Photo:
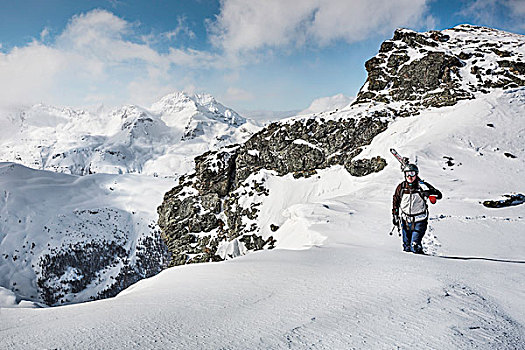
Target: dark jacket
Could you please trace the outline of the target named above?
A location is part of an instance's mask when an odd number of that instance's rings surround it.
[[[392,216],[399,216],[399,212],[401,201],[403,194],[417,194],[421,195],[425,199],[432,195],[438,199],[442,199],[442,193],[434,187],[428,183],[423,181],[418,177],[411,185],[406,180],[402,182],[398,185],[396,189],[393,197],[392,208]]]

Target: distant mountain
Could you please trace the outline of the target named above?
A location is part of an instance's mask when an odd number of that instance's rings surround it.
[[[142,173],[150,175],[171,176],[189,171],[193,168],[193,157],[208,150],[245,140],[256,130],[257,126],[221,104],[209,95],[175,93],[164,97],[149,109],[132,105],[119,108],[107,114],[95,114],[80,110],[53,107],[40,104],[11,114],[7,116],[16,132],[0,141],[0,161],[10,161],[20,163],[33,168],[78,175],[97,173]]]
[[[317,113],[327,112],[336,110],[340,110],[345,107],[349,106],[356,98],[346,96],[342,94],[338,94],[333,96],[327,97],[319,98],[313,101],[308,108],[298,113],[300,115],[312,114]]]

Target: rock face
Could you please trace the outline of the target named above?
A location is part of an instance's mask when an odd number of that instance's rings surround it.
[[[387,123],[374,116],[358,119],[323,120],[313,118],[282,123],[273,123],[243,144],[204,154],[195,158],[195,173],[181,178],[179,184],[165,195],[163,204],[158,208],[159,216],[159,223],[172,255],[171,265],[176,265],[195,262],[216,261],[226,258],[228,254],[221,254],[221,248],[230,241],[240,247],[233,256],[244,250],[256,250],[275,245],[272,237],[261,237],[256,221],[260,202],[254,201],[248,208],[240,204],[244,198],[258,196],[262,198],[269,194],[263,183],[248,180],[249,176],[263,169],[275,171],[279,176],[293,173],[295,177],[310,176],[320,169],[338,164],[347,167],[353,175],[362,176],[382,170],[386,164],[385,160],[378,157],[372,160],[351,161],[359,154],[361,147],[370,143],[373,137],[386,129]],[[245,218],[252,222],[247,224]]]
[[[257,174],[264,169],[280,176],[292,173],[295,178],[314,175],[317,170],[336,165],[344,166],[352,176],[365,176],[382,170],[387,162],[379,157],[359,159],[359,152],[387,127],[389,122],[398,117],[414,115],[424,108],[450,106],[495,88],[510,88],[525,85],[524,58],[525,37],[486,28],[463,25],[442,32],[432,31],[425,34],[403,29],[395,31],[393,39],[383,42],[379,54],[365,63],[368,78],[353,104],[343,111],[334,111],[272,123],[241,144],[206,153],[195,158],[195,172],[181,177],[178,185],[166,194],[162,205],[158,208],[159,224],[172,256],[171,265],[220,260],[241,255],[250,250],[270,248],[279,243],[270,236],[261,235],[259,209],[270,190]],[[278,230],[278,226],[272,225],[271,232]]]
[[[355,104],[374,101],[387,103],[398,102],[405,102],[398,112],[401,116],[412,115],[422,108],[449,106],[460,100],[473,98],[477,92],[486,92],[492,88],[511,88],[525,85],[525,64],[523,54],[519,49],[523,42],[523,36],[507,33],[492,29],[467,25],[461,25],[448,30],[419,33],[404,29],[396,30],[392,39],[381,44],[380,53],[365,63],[368,78],[358,95]]]
[[[518,193],[519,194],[504,195],[505,199],[497,200],[487,200],[482,203],[485,207],[492,208],[503,208],[511,206],[515,206],[520,205],[525,203],[525,195]]]

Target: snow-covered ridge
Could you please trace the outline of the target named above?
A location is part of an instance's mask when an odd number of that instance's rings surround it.
[[[473,181],[475,171],[483,173],[475,179],[490,182],[491,170],[500,160],[505,162],[498,177],[522,172],[522,123],[518,113],[524,104],[523,89],[489,87],[472,95],[473,101],[452,100],[456,105],[434,109],[419,105],[420,100],[372,101],[272,124],[243,144],[202,155],[204,182],[182,188],[178,198],[193,215],[189,220],[166,220],[167,227],[180,225],[180,230],[198,237],[197,241],[175,236],[169,244],[181,254],[177,263],[196,262],[225,259],[268,247],[297,249],[339,241],[342,229],[336,235],[321,229],[326,221],[352,223],[345,215],[370,206],[364,199],[372,192],[376,212],[388,212],[382,196],[389,191],[385,184],[397,181],[388,153],[388,148],[393,146],[422,165],[443,166],[444,175],[459,173],[463,176],[448,180],[454,184],[467,184],[465,192],[459,192],[455,206],[461,209],[462,199],[472,204],[462,217],[452,213],[442,220],[460,221],[476,212],[478,202],[514,192],[522,192],[519,177],[475,197],[472,183],[484,189],[484,182]],[[5,211],[5,219],[16,214],[20,222],[8,222],[2,229],[7,238],[1,240],[7,256],[0,267],[6,279],[0,283],[25,298],[59,304],[87,300],[92,297],[112,295],[134,278],[148,276],[144,271],[154,271],[162,263],[139,265],[137,255],[142,240],[158,239],[155,210],[163,195],[175,183],[165,178],[96,174],[82,177],[42,172],[20,167],[15,180],[6,173],[3,185],[8,191],[0,209]],[[216,105],[212,98],[175,94],[167,97],[150,109],[129,105],[113,111],[108,120],[86,112],[40,106],[22,118],[13,118],[32,136],[24,145],[34,145],[24,154],[55,170],[80,174],[95,172],[158,174],[173,174],[174,169],[185,171],[193,167],[193,156],[250,135],[249,123],[234,126],[240,120],[234,113]],[[375,159],[378,173],[359,180],[349,175],[355,164],[370,175],[370,158]],[[94,271],[85,270],[78,262],[95,256],[103,263]],[[423,119],[397,118],[405,106],[417,108]],[[39,108],[51,116],[45,125],[31,125],[38,122]],[[439,162],[444,156],[460,160],[453,169]],[[439,242],[430,235],[426,248],[436,250]],[[431,145],[430,139],[448,147],[446,154]],[[179,154],[187,154],[191,167],[185,168]],[[16,134],[8,145],[24,151],[22,144],[13,144]],[[216,187],[208,192],[202,197],[203,186]],[[235,227],[237,236],[228,235],[227,230]],[[93,133],[86,134],[84,125],[92,126]],[[355,148],[343,148],[362,138]],[[520,219],[513,216],[512,220],[519,229]],[[276,164],[277,174],[266,169]],[[492,144],[475,135],[495,140]],[[378,220],[367,211],[367,219]],[[73,257],[78,250],[89,252]],[[110,254],[100,247],[109,247]],[[469,159],[472,167],[464,166]]]
[[[3,121],[15,132],[3,134],[0,143],[0,160],[15,161],[0,164],[0,285],[14,292],[17,300],[23,299],[53,305],[73,303],[112,296],[138,280],[156,274],[167,265],[167,252],[158,230],[156,209],[166,191],[174,185],[173,178],[194,168],[193,157],[206,151],[242,141],[251,135],[258,127],[215,100],[212,96],[175,93],[166,96],[149,108],[132,105],[116,108],[108,113],[83,111],[40,104],[3,115]],[[5,301],[12,304],[12,297],[6,294]]]
[[[509,89],[525,85],[525,36],[510,33],[490,28],[467,25],[460,25],[451,29],[421,33],[405,29],[396,30],[393,38],[384,42],[381,46],[379,53],[365,64],[369,76],[358,95],[355,104],[373,102],[386,104],[399,115],[412,115],[422,108],[454,105],[459,100],[470,99],[497,88]]]
[[[210,95],[191,95],[180,92],[165,96],[148,109],[132,105],[121,107],[108,113],[92,112],[47,106],[42,104],[0,117],[8,119],[11,126],[16,132],[3,138],[0,142],[0,161],[13,161],[34,168],[79,175],[95,173],[143,173],[148,175],[171,176],[189,171],[193,168],[193,157],[208,150],[243,141],[251,135],[258,127],[235,112],[219,103]]]
[[[263,182],[269,193],[243,197],[239,204],[247,209],[256,204],[261,213],[256,219],[245,218],[246,223],[258,223],[285,248],[251,254],[225,263],[199,264],[169,269],[150,279],[143,280],[113,298],[97,302],[43,310],[12,308],[1,310],[2,347],[8,349],[45,348],[123,348],[138,346],[154,349],[174,348],[282,349],[286,348],[359,349],[521,349],[525,343],[525,308],[523,291],[525,246],[523,205],[493,210],[479,203],[512,192],[525,192],[523,177],[525,171],[524,122],[525,88],[494,92],[447,107],[424,110],[417,116],[396,119],[362,151],[363,157],[379,154],[390,161],[384,170],[366,177],[353,177],[341,166],[321,170],[313,177],[296,179],[265,171],[252,175],[251,180]],[[390,146],[417,162],[423,178],[441,190],[445,198],[430,207],[429,227],[424,243],[425,249],[434,257],[402,253],[399,236],[387,234],[391,229],[390,204],[395,185],[402,180],[397,161],[389,154]],[[238,240],[218,247],[225,258],[246,252],[244,243]],[[0,288],[0,298],[10,306],[17,306],[16,296]],[[248,193],[251,188],[239,188],[239,194]],[[271,224],[279,228],[272,233]]]

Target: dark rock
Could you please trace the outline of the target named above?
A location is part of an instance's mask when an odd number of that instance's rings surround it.
[[[345,163],[345,167],[350,174],[354,176],[365,176],[375,172],[378,172],[384,169],[387,164],[385,159],[378,156],[371,159],[360,159],[355,161],[351,161],[346,164]]]
[[[247,249],[253,251],[262,250],[266,245],[269,249],[273,249],[275,245],[275,241],[271,235],[267,240],[265,240],[260,236],[254,234],[252,235],[246,235],[242,236],[239,240],[240,241],[244,244]]]
[[[405,43],[410,47],[418,47],[425,46],[436,47],[439,45],[434,41],[430,40],[422,34],[412,31],[403,29],[399,29],[395,31],[393,39],[395,41],[401,41]],[[434,37],[441,37],[445,38],[445,36],[440,33],[435,32]]]
[[[495,48],[491,50],[493,52],[500,57],[511,57],[512,55],[512,53],[507,51],[502,51]]]
[[[382,43],[380,47],[379,52],[382,53],[391,51],[394,47],[394,42],[390,41],[387,40]]]
[[[200,156],[196,157],[195,162],[196,166],[195,170],[198,181],[196,187],[202,194],[214,192],[221,196],[226,195],[229,191],[232,184],[235,167],[236,148],[234,147],[218,152],[207,152]]]
[[[525,203],[525,195],[521,194],[513,194],[511,195],[504,195],[504,197],[508,197],[506,199],[502,200],[488,200],[483,202],[483,206],[490,208],[502,208],[512,206],[520,205],[524,203]]]
[[[461,52],[458,56],[461,60],[467,60],[473,57],[475,55],[472,53]]]
[[[504,155],[509,158],[513,158],[513,159],[517,158],[516,156],[510,153],[506,152],[505,151]]]
[[[172,257],[171,266],[175,265],[221,259],[216,254],[219,242],[232,240],[238,238],[249,249],[260,249],[266,245],[270,246],[268,241],[260,238],[259,227],[253,223],[258,218],[260,200],[254,202],[248,207],[243,207],[239,201],[242,197],[268,196],[268,191],[263,184],[256,181],[247,182],[248,177],[263,169],[275,172],[279,175],[293,174],[295,178],[312,176],[320,169],[335,165],[351,164],[351,160],[361,151],[361,147],[370,143],[375,136],[386,129],[388,123],[379,119],[389,115],[390,111],[378,111],[372,116],[358,119],[330,120],[323,122],[312,118],[288,123],[273,123],[254,135],[243,144],[219,151],[209,152],[195,158],[196,170],[194,174],[180,179],[179,184],[165,195],[163,204],[158,208],[159,218],[158,222]],[[350,169],[361,176],[382,169],[386,163],[377,158],[371,160],[354,164]],[[218,218],[221,216],[226,217],[226,223]]]

